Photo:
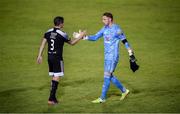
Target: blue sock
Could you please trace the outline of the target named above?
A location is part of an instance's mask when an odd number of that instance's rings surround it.
[[[102,90],[102,93],[100,98],[102,99],[106,99],[106,94],[109,88],[110,84],[110,79],[111,81],[110,76],[104,76],[104,82]]]
[[[116,87],[120,89],[123,94],[126,90],[126,89],[118,79],[114,76],[112,76],[111,79],[112,82]]]

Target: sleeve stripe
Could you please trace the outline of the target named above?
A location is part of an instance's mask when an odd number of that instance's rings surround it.
[[[68,39],[67,34],[59,30],[57,30],[55,31],[64,37],[64,38]]]
[[[50,29],[45,33],[53,31],[53,27],[52,29]]]

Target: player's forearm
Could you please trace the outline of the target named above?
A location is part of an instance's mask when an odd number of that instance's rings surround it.
[[[130,47],[129,43],[126,38],[125,34],[121,31],[121,34],[120,32],[119,37],[124,45],[125,45],[126,49],[129,49]]]
[[[73,46],[74,45],[78,43],[81,39],[82,38],[78,38],[76,39],[75,37],[74,39],[69,41],[69,44]]]
[[[99,39],[100,37],[96,35],[90,35],[92,36],[87,36],[87,40],[91,41],[95,41]]]
[[[128,39],[123,39],[122,42],[125,46],[127,50],[131,49],[131,48],[128,41],[126,40]]]
[[[103,36],[104,29],[102,29],[95,34],[96,35],[91,35],[87,36],[87,40],[91,41],[95,41],[99,39],[99,38]]]
[[[41,43],[41,47],[40,45],[38,56],[42,56],[42,52],[43,53],[46,42],[46,39],[43,39]]]
[[[123,39],[122,42],[125,46],[128,52],[129,56],[133,55],[133,51],[128,42],[126,39]]]
[[[44,48],[45,47],[40,46],[38,56],[42,56],[42,55]]]

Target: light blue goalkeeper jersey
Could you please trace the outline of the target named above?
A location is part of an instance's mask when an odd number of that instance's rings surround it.
[[[111,60],[117,62],[118,62],[119,58],[119,42],[125,39],[126,39],[126,38],[123,32],[118,25],[114,24],[111,27],[107,26],[105,26],[98,32],[94,35],[92,35],[88,36],[88,40],[92,41],[96,41],[97,40],[101,37],[103,36],[104,38],[104,50],[105,60]],[[129,44],[127,43],[125,43],[125,47],[128,48],[129,48]]]

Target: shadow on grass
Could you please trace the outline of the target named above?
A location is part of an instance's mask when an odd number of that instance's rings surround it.
[[[120,96],[121,96],[122,92],[117,88],[112,89],[112,91],[110,88],[109,92],[108,90],[107,97]],[[141,93],[141,90],[133,88],[134,89],[130,89],[130,94],[137,94]]]
[[[40,91],[45,89],[49,87],[48,86],[47,84],[45,85],[43,85],[39,87],[31,87],[17,88],[19,87],[15,88],[9,89],[8,90],[0,91],[0,96],[8,96],[16,94],[22,92],[32,90],[36,90]]]
[[[31,104],[34,102],[35,103],[37,103],[42,100],[40,99],[33,99],[31,101],[31,98],[33,98],[34,94],[35,96],[41,94],[41,96],[44,92],[42,94],[42,90],[43,92],[45,88],[46,90],[47,85],[41,85],[43,86],[33,87],[13,87],[6,90],[0,91],[0,101],[2,104],[0,106],[0,112],[23,112],[28,109],[27,105],[31,106],[35,104]]]
[[[65,87],[66,86],[70,86],[75,87],[88,82],[90,79],[88,78],[86,79],[77,80],[69,81],[63,81],[60,86]]]

